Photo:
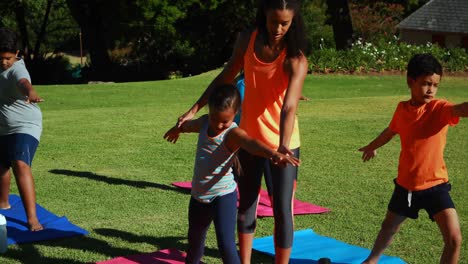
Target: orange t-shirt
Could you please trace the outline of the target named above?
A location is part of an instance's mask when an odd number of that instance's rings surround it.
[[[448,125],[454,126],[459,122],[459,118],[452,115],[453,104],[443,100],[432,100],[431,102],[417,107],[411,105],[409,101],[400,102],[397,107],[389,127],[394,132],[400,134],[401,148],[398,170],[398,176],[396,181],[398,184],[411,191],[425,190],[439,184],[448,182],[448,176],[446,166],[443,158],[443,154],[446,143],[446,137],[448,129]]]
[[[280,128],[280,116],[283,103],[286,92],[289,85],[289,76],[284,69],[284,63],[286,56],[286,50],[283,50],[277,58],[272,62],[268,63],[260,61],[256,56],[254,51],[254,47],[257,31],[254,31],[251,35],[248,47],[244,55],[244,66],[245,84],[244,99],[242,105],[242,110],[240,127],[245,130],[250,137],[257,139],[274,149],[279,148]],[[289,147],[290,149],[294,149],[300,146],[298,123],[296,117]]]

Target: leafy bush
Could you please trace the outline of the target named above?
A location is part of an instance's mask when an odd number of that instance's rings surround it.
[[[81,78],[79,65],[73,66],[70,63],[69,59],[62,55],[56,54],[51,56],[43,57],[38,57],[33,60],[26,63],[26,65],[31,76],[33,84],[58,84],[77,83],[81,81],[80,78]]]
[[[452,72],[468,71],[468,54],[465,49],[457,48],[445,49],[431,43],[424,45],[412,45],[400,42],[395,38],[390,41],[379,41],[378,44],[374,44],[360,40],[356,41],[349,50],[344,51],[340,51],[330,48],[326,48],[320,49],[312,53],[309,57],[309,70],[312,72],[328,73],[333,72],[344,72],[348,73],[361,72],[404,71],[405,71],[408,61],[414,54],[423,53],[432,53],[442,64],[445,71]]]
[[[316,1],[303,1],[302,13],[306,30],[306,40],[307,44],[305,52],[308,55],[315,50],[326,46],[329,47],[335,47],[335,42],[331,25],[326,24],[327,20],[326,11],[326,5],[319,3]]]
[[[354,31],[356,38],[360,38],[368,42],[376,43],[380,40],[390,40],[396,33],[396,26],[403,18],[405,9],[403,5],[399,4],[386,3],[377,1],[350,1],[350,10],[353,22]]]

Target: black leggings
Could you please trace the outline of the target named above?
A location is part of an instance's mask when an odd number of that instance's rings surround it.
[[[188,238],[189,246],[185,263],[199,264],[204,252],[206,235],[211,223],[214,222],[219,251],[220,251],[223,263],[232,264],[240,264],[240,260],[237,251],[235,240],[236,208],[237,196],[237,191],[215,198],[211,203],[202,203],[191,197],[189,208],[189,225]]]
[[[284,248],[288,248],[292,247],[293,235],[294,230],[293,225],[292,198],[296,187],[297,175],[297,167],[289,165],[283,169],[268,162],[271,173],[273,203],[273,208],[275,223],[274,234],[276,247]],[[265,158],[253,155],[241,149],[238,155],[242,169],[242,173],[238,179],[238,186],[240,197],[238,212],[238,232],[243,233],[254,233],[256,226],[256,212],[261,184],[261,178],[264,171]],[[299,158],[299,148],[293,150],[294,156]]]

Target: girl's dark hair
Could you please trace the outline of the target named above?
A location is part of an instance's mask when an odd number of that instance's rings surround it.
[[[4,27],[0,28],[0,52],[8,52],[15,53],[19,50],[18,39],[16,32],[8,28]]]
[[[237,113],[241,105],[240,94],[238,90],[235,85],[229,84],[223,84],[214,88],[209,97],[208,102],[209,108],[219,112],[224,111],[229,108],[232,108]]]
[[[431,54],[427,53],[422,54],[417,54],[412,57],[409,62],[407,66],[407,77],[414,79],[418,78],[419,76],[423,76],[437,74],[442,76],[443,72],[442,66],[438,60]]]
[[[231,108],[237,113],[241,106],[241,102],[239,90],[232,84],[223,84],[216,87],[211,93],[208,99],[208,104],[209,108],[215,111],[220,112],[224,111]],[[242,175],[242,168],[236,153],[234,157],[233,168],[235,175]]]
[[[258,6],[256,18],[256,25],[258,29],[260,34],[265,37],[265,44],[268,44],[268,33],[266,25],[266,17],[265,13],[269,10],[285,10],[283,9],[291,10],[295,13],[290,27],[285,37],[286,49],[288,58],[301,56],[303,51],[305,47],[305,37],[304,24],[302,16],[300,10],[301,5],[299,0],[260,0]]]

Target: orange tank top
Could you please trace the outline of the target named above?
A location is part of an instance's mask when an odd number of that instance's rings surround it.
[[[280,116],[285,95],[289,85],[289,76],[284,69],[284,62],[286,58],[286,50],[284,49],[274,61],[268,63],[260,61],[256,56],[254,51],[254,47],[257,31],[255,30],[251,35],[248,47],[244,55],[244,65],[245,85],[244,98],[242,108],[240,127],[246,131],[249,136],[259,140],[275,150],[279,147],[280,131]],[[293,132],[289,146],[290,150],[300,147],[300,142],[297,116],[295,119]]]

